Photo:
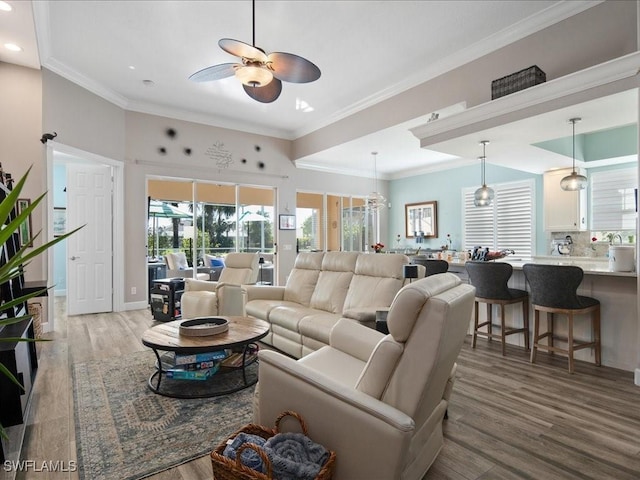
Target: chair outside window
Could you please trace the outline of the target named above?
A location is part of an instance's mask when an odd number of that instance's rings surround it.
[[[574,351],[586,348],[594,348],[595,362],[598,367],[601,363],[600,318],[600,303],[597,299],[578,295],[577,290],[582,281],[584,273],[580,267],[574,266],[565,266],[525,264],[523,270],[526,279],[530,286],[534,315],[533,341],[531,353],[531,363],[535,363],[537,350],[541,349],[564,354],[568,356],[568,368],[570,373],[574,373]],[[574,315],[589,314],[591,318],[592,339],[588,341],[574,339]],[[562,314],[567,316],[568,321],[567,334],[566,338],[558,336],[554,330],[554,314]],[[540,333],[540,312],[545,312],[547,319],[547,331]],[[558,338],[567,343],[566,348],[557,347],[554,343]],[[547,343],[541,343],[546,337]]]
[[[506,336],[520,333],[524,335],[525,350],[529,351],[529,294],[524,290],[509,288],[507,284],[512,275],[513,268],[509,263],[493,262],[467,262],[466,267],[470,283],[476,287],[474,326],[472,340],[472,348],[476,347],[477,336],[488,338],[489,342],[493,338],[500,338],[502,345],[502,355],[506,354]],[[522,303],[523,327],[506,327],[505,305]],[[500,313],[500,334],[493,332],[493,323],[492,308],[494,304],[499,305]],[[479,303],[485,303],[487,307],[486,321],[479,323]],[[482,327],[486,327],[486,331],[482,331]]]
[[[193,269],[188,263],[185,252],[174,252],[165,254],[165,262],[167,266],[167,278],[182,277],[189,278],[193,277]],[[209,273],[196,273],[196,278],[200,280],[209,280],[210,278]]]

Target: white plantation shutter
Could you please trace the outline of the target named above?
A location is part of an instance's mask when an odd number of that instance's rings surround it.
[[[636,168],[626,168],[601,172],[595,172],[590,175],[591,187],[591,231],[604,231],[635,230],[636,207],[635,192],[637,185]]]
[[[535,249],[534,241],[535,235],[534,219],[535,215],[534,180],[491,185],[496,195],[490,207],[474,207],[473,198],[476,188],[463,189],[463,223],[464,249],[473,251],[474,247],[479,246],[493,250],[513,249],[517,258],[532,256]]]

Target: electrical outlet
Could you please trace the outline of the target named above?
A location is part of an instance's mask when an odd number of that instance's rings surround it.
[[[131,294],[134,295],[137,293],[137,288],[135,287],[131,287]]]

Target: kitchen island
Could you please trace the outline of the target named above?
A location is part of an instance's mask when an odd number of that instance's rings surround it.
[[[602,365],[636,373],[638,378],[639,358],[639,324],[637,300],[637,272],[613,272],[609,270],[609,264],[607,258],[544,256],[526,260],[507,257],[499,261],[509,263],[513,266],[514,271],[508,285],[512,288],[528,289],[522,269],[525,263],[580,266],[584,271],[584,278],[578,290],[579,295],[594,297],[601,302],[601,343]],[[582,320],[581,316],[577,318],[574,330],[576,338],[590,339],[590,323],[586,317]],[[521,308],[517,306],[507,305],[507,318],[512,320],[516,326],[522,326],[523,321]],[[467,280],[464,262],[453,260],[448,271],[459,274],[463,279]],[[593,353],[589,348],[575,352],[575,359],[591,362],[595,361]],[[556,324],[556,332],[560,335],[566,335],[566,322],[559,315]],[[508,337],[508,343],[524,346],[521,334]],[[541,314],[541,328],[546,328],[546,317]],[[498,314],[494,311],[494,320]]]

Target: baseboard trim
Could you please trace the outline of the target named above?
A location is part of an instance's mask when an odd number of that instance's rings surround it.
[[[635,370],[634,381],[635,385],[640,386],[640,368],[636,368]]]
[[[124,306],[124,311],[135,310],[146,309],[150,306],[149,305],[146,301],[140,301],[136,302],[126,302]]]

